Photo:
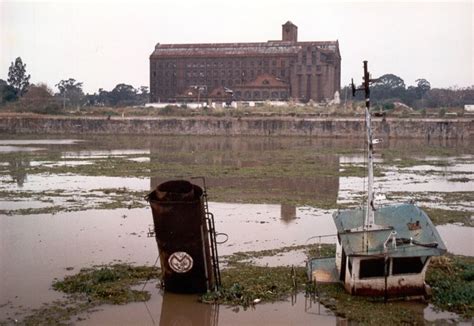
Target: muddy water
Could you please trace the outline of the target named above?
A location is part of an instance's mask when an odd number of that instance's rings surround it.
[[[230,240],[219,246],[219,254],[226,255],[239,251],[252,251],[319,242],[317,235],[333,235],[335,231],[331,216],[335,210],[297,204],[316,197],[329,206],[339,203],[358,203],[365,180],[358,176],[338,176],[338,172],[363,162],[362,145],[344,140],[312,140],[301,138],[241,138],[165,137],[157,138],[127,137],[30,139],[20,137],[1,141],[1,146],[9,147],[0,153],[0,191],[9,198],[0,198],[0,210],[10,211],[9,215],[0,215],[0,320],[14,316],[15,312],[34,308],[61,296],[49,288],[53,279],[75,273],[82,267],[118,261],[152,265],[158,255],[155,240],[146,236],[152,222],[150,209],[144,208],[87,209],[86,202],[108,201],[109,194],[102,189],[122,188],[128,191],[147,191],[169,177],[161,176],[161,170],[144,171],[150,167],[144,167],[140,175],[111,176],[83,174],[66,170],[56,173],[44,169],[90,168],[109,158],[123,158],[136,164],[179,164],[183,171],[205,166],[218,168],[223,166],[238,170],[248,169],[249,175],[209,175],[210,210],[215,214],[217,231],[228,234]],[[237,311],[219,306],[217,314],[211,307],[197,304],[194,297],[164,296],[152,287],[151,310],[151,319],[144,304],[133,304],[117,307],[108,307],[87,317],[85,324],[115,324],[118,320],[124,323],[157,324],[168,315],[201,320],[200,325],[249,323],[286,324],[293,320],[295,324],[317,323],[332,325],[338,320],[322,307],[307,309],[304,297],[298,295],[295,306],[288,302],[258,305],[255,310]],[[414,193],[447,192],[473,193],[474,187],[472,144],[430,144],[393,141],[385,146],[405,157],[414,148],[432,148],[429,154],[417,153],[424,162],[409,168],[398,168],[392,165],[384,166],[384,175],[376,178],[379,193],[400,192],[403,199],[410,199]],[[450,251],[457,254],[474,255],[473,228],[453,225],[437,226]],[[76,212],[59,211],[54,214],[37,214],[19,215],[22,208],[44,208],[54,204],[72,209],[71,200],[84,199],[84,209]],[[263,265],[302,265],[305,259],[301,252],[290,252],[274,257],[265,257],[255,263]],[[306,166],[306,161],[317,162],[312,167],[322,173],[315,175],[290,172]],[[175,309],[168,312],[170,306],[187,307],[197,315],[187,315]],[[431,152],[457,148],[452,154],[440,158]],[[457,207],[458,203],[440,201],[434,204],[444,208]],[[448,168],[441,168],[435,164],[441,160],[452,162]],[[296,156],[311,154],[295,167]],[[334,236],[322,237],[321,242],[334,243]],[[464,209],[474,211],[473,205],[462,205]],[[284,173],[272,170],[272,165],[277,165]],[[430,311],[429,320],[438,319]],[[213,195],[221,200],[212,202]]]
[[[155,283],[145,288],[152,293],[152,299],[146,303],[135,303],[122,307],[107,307],[103,310],[91,315],[81,315],[85,319],[77,324],[82,325],[110,325],[118,323],[123,324],[146,325],[179,325],[206,326],[229,325],[309,325],[313,324],[324,325],[340,325],[342,321],[322,305],[307,298],[303,294],[299,294],[283,302],[256,305],[245,310],[241,308],[234,308],[222,306],[201,304],[196,301],[196,296],[190,295],[179,295],[168,293],[163,293],[155,287]]]

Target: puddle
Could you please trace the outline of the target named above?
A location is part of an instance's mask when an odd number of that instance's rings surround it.
[[[138,157],[136,158],[129,158],[130,161],[139,162],[150,162],[150,158],[148,157]]]
[[[21,152],[32,152],[37,151],[44,150],[44,148],[35,147],[31,147],[13,146],[6,146],[0,145],[0,153],[4,153]]]
[[[445,166],[423,165],[419,165],[411,167],[404,168],[400,168],[401,171],[439,171],[447,173],[458,172],[466,173],[468,175],[474,173],[474,166],[471,164],[464,164],[456,163],[458,164],[454,164]]]
[[[2,144],[9,145],[67,145],[76,144],[82,141],[83,140],[73,139],[2,139]]]
[[[266,266],[270,267],[283,266],[306,266],[307,257],[304,251],[290,251],[271,256],[267,256],[259,258],[255,258],[250,261],[257,266]]]
[[[422,176],[417,174],[407,173],[400,173],[393,171],[387,171],[384,177],[374,178],[375,190],[377,194],[381,194],[393,192],[403,192],[407,193],[406,200],[414,199],[409,197],[410,193],[448,192],[471,192],[474,188],[474,178],[467,182],[453,182],[448,180],[447,176]],[[362,194],[365,194],[364,190],[367,186],[367,182],[366,178],[356,177],[339,177],[339,190],[337,203],[341,204],[359,202]],[[462,175],[457,177],[466,177]]]
[[[97,158],[118,157],[130,155],[149,155],[151,151],[147,150],[134,150],[130,149],[128,150],[100,150],[82,151],[74,152],[70,151],[62,153],[61,157],[69,159],[74,158]]]
[[[216,203],[210,202],[210,209],[215,216],[217,232],[225,233],[229,236],[229,240],[219,248],[219,252],[224,255],[232,254],[237,251],[255,251],[269,249],[273,249],[285,246],[308,244],[307,240],[312,237],[318,235],[327,235],[336,233],[336,229],[333,222],[331,211],[325,212],[315,212],[315,210],[306,208],[296,208],[296,217],[290,221],[282,217],[281,205],[238,204]],[[322,239],[322,243],[335,243],[334,237],[326,237]]]
[[[0,200],[0,210],[15,210],[19,209],[38,208],[42,208],[46,207],[51,206],[51,203],[46,203],[44,202],[31,200],[27,201],[17,200],[18,201],[12,200]]]
[[[83,191],[87,191],[95,189],[108,188],[124,188],[135,191],[148,190],[150,183],[150,179],[140,178],[106,177],[86,176],[67,174],[56,175],[52,177],[48,174],[33,174],[27,176],[27,182],[22,183],[21,190],[24,191],[33,191],[40,192],[46,190],[54,190],[59,189],[65,191],[79,190]],[[0,176],[0,189],[2,190],[11,191],[17,189],[16,184],[7,183],[3,181],[9,181],[10,177]]]
[[[460,255],[474,256],[474,228],[470,227],[461,226],[453,224],[447,224],[445,225],[441,225],[436,227],[447,248],[449,252]]]
[[[147,238],[148,225],[152,222],[150,210],[145,209],[119,210],[90,210],[83,212],[62,213],[54,215],[45,214],[28,216],[0,216],[0,253],[2,260],[0,267],[0,279],[9,281],[0,283],[0,293],[2,293],[2,301],[10,301],[15,305],[21,305],[34,308],[39,306],[42,302],[50,301],[51,296],[56,297],[57,293],[49,289],[53,278],[62,278],[67,272],[65,267],[75,267],[70,273],[76,273],[80,268],[93,265],[110,263],[117,259],[144,265],[152,265],[157,255],[157,247],[154,238]],[[4,308],[0,308],[0,317],[2,313]]]
[[[437,311],[433,305],[429,304],[428,305],[424,310],[424,316],[425,320],[432,322],[434,322],[441,319],[441,320],[452,321],[450,322],[459,326],[462,325],[472,325],[471,323],[467,322],[458,322],[459,318],[457,314],[449,312],[443,311]]]
[[[66,161],[58,161],[54,162],[42,161],[36,161],[30,162],[30,166],[33,167],[41,166],[44,167],[52,167],[69,166],[73,166],[90,165],[95,164],[94,162],[90,161],[77,161],[70,160]]]

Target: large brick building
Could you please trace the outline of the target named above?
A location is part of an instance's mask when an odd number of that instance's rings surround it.
[[[228,99],[231,95],[234,100],[248,101],[285,100],[293,99],[303,101],[313,100],[319,102],[332,99],[336,91],[340,91],[341,58],[337,41],[297,42],[297,26],[289,21],[282,26],[282,40],[270,41],[263,43],[226,43],[204,44],[157,44],[150,58],[150,88],[151,102],[159,102],[217,100]]]

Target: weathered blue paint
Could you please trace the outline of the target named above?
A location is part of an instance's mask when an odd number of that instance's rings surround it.
[[[446,248],[440,236],[435,227],[426,213],[418,207],[412,204],[400,204],[378,207],[375,212],[375,224],[388,227],[386,229],[378,230],[370,230],[366,232],[352,232],[350,231],[363,226],[365,213],[365,209],[355,209],[338,211],[333,216],[342,248],[347,256],[369,256],[386,255],[394,257],[437,256],[446,253]],[[390,242],[385,250],[384,243],[390,235],[391,231],[396,231],[397,246],[393,247]],[[363,238],[367,236],[367,241]],[[367,248],[363,245],[367,243]]]

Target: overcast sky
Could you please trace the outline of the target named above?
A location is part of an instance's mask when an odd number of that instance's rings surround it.
[[[473,1],[386,1],[252,0],[200,0],[114,1],[56,1],[52,2],[0,0],[0,79],[7,79],[9,65],[18,55],[22,58],[33,83],[44,82],[53,87],[62,79],[73,78],[84,83],[84,91],[92,93],[101,88],[111,90],[117,83],[126,83],[138,87],[142,85],[149,86],[149,57],[156,43],[262,42],[281,38],[281,25],[289,20],[298,26],[299,41],[339,40],[342,62],[342,85],[348,84],[352,76],[357,81],[361,80],[363,60],[369,60],[369,69],[374,77],[388,73],[400,76],[407,85],[415,85],[415,79],[426,78],[434,87],[467,86],[474,85],[473,20]]]

